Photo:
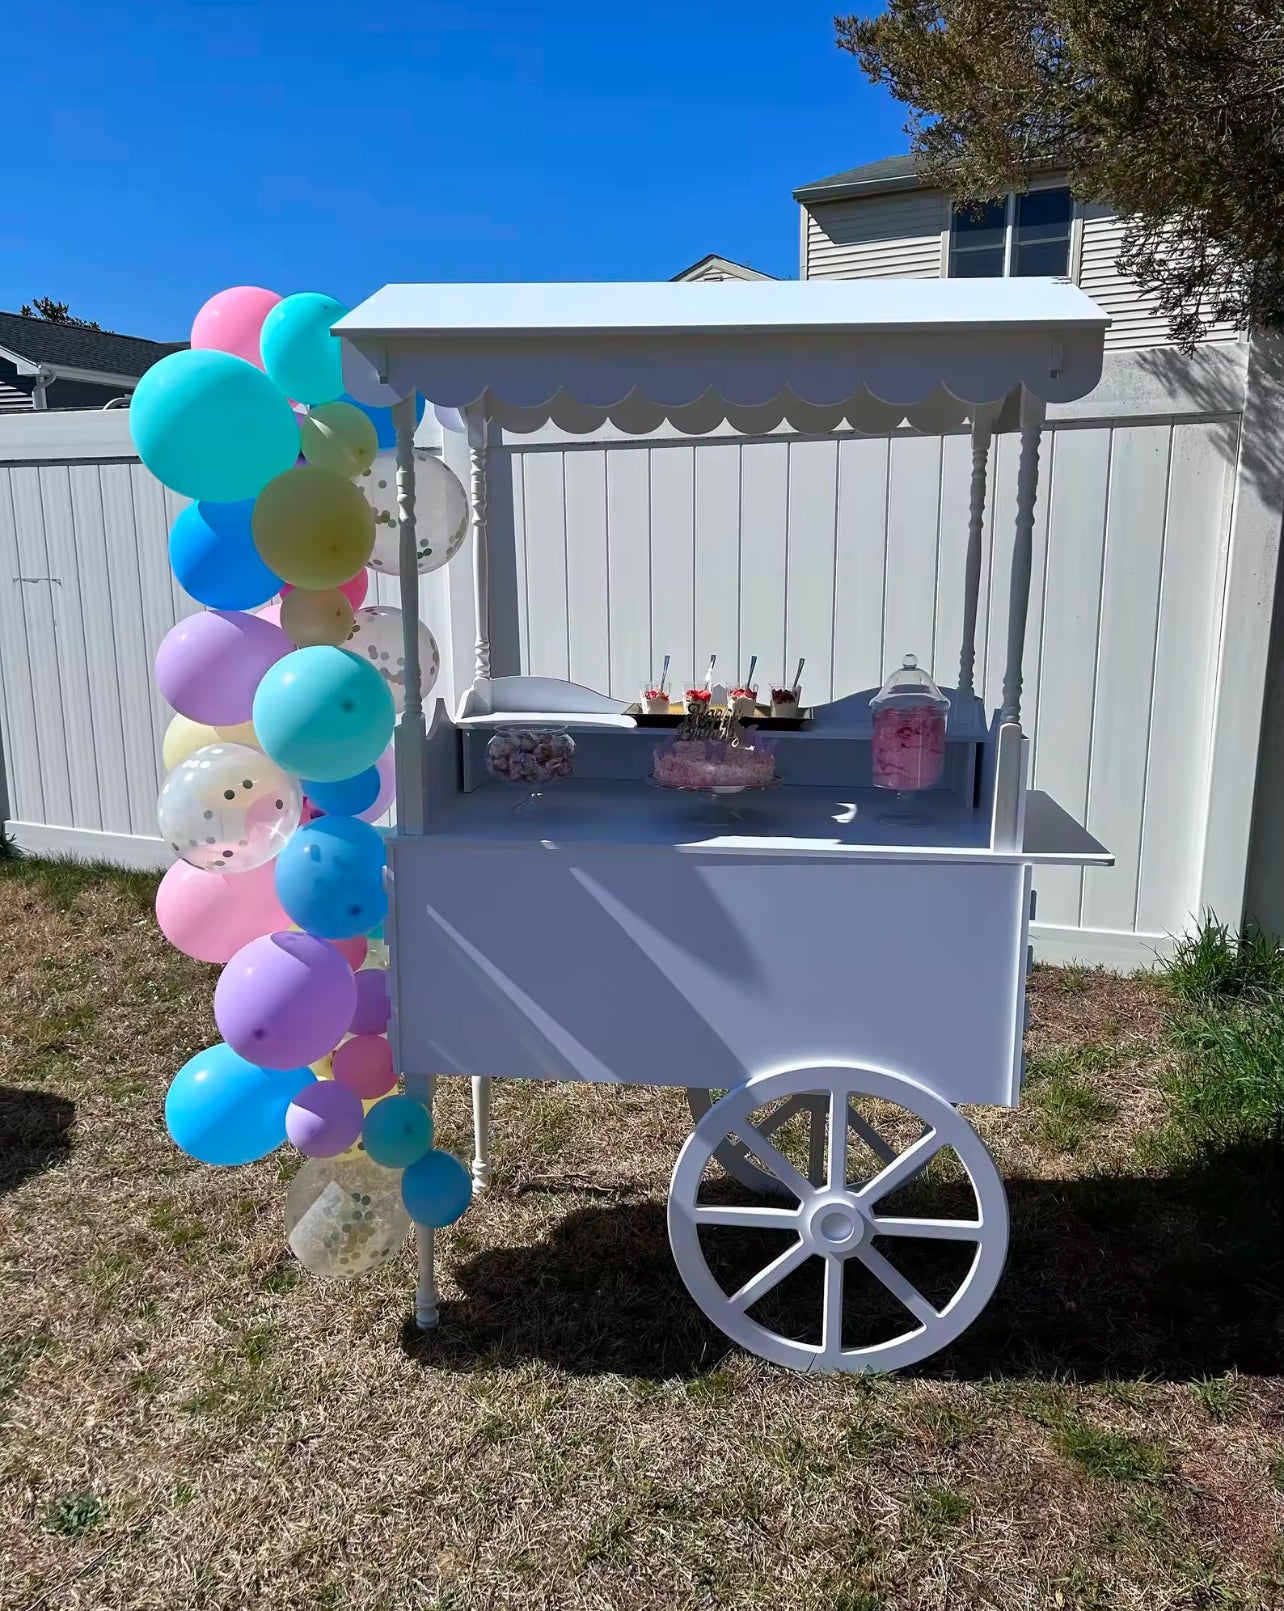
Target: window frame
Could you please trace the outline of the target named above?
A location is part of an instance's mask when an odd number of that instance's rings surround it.
[[[1082,253],[1082,208],[1080,202],[1071,194],[1071,208],[1067,249],[1066,277],[1074,284],[1079,284]],[[1017,192],[1008,191],[1004,205],[1003,278],[1010,278],[1014,254]],[[945,217],[942,232],[940,278],[956,278],[950,273],[951,265],[954,216],[956,203],[947,193],[944,197]],[[1028,190],[1069,190],[1068,183],[1059,179],[1032,184]]]

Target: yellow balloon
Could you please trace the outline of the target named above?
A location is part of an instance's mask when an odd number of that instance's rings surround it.
[[[301,420],[300,429],[303,454],[309,465],[331,470],[347,478],[354,478],[370,468],[378,452],[378,439],[374,423],[362,410],[347,402],[335,401],[312,408]]]
[[[314,590],[333,589],[355,576],[368,561],[374,545],[374,512],[356,486],[333,470],[307,466],[293,468],[269,482],[257,496],[251,518],[252,536],[260,557],[275,574],[296,587]]]
[[[284,597],[280,614],[280,627],[297,647],[320,645],[340,646],[346,642],[354,627],[354,611],[347,597],[338,588],[319,591],[296,588]]]
[[[162,760],[167,773],[197,750],[219,742],[238,743],[261,749],[252,722],[216,727],[196,722],[178,713],[171,720],[164,736],[162,747]]]
[[[333,1079],[332,1062],[333,1053],[327,1055],[309,1065],[310,1069],[316,1076],[318,1080],[329,1080]],[[296,929],[296,925],[290,924],[291,929]]]

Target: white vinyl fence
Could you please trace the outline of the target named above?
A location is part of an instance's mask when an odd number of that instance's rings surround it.
[[[1114,869],[1040,869],[1036,944],[1048,957],[1143,965],[1207,905],[1236,918],[1244,896],[1279,521],[1279,473],[1246,437],[1278,421],[1278,403],[1245,426],[1246,346],[1223,346],[1186,361],[1169,352],[1114,355],[1094,396],[1053,413],[1042,465],[1023,710],[1034,741],[1034,778],[1116,852]],[[958,664],[969,458],[965,437],[873,439],[566,439],[551,431],[492,444],[489,460],[494,671],[556,675],[629,698],[670,652],[677,682],[717,655],[729,673],[757,653],[764,684],[806,656],[805,697],[812,703],[871,686],[908,650],[953,684]],[[22,845],[152,863],[161,858],[153,820],[160,740],[169,714],[151,686],[150,661],[161,635],[190,605],[170,579],[167,528],[179,505],[131,458],[126,413],[0,416],[0,670],[9,827]],[[981,602],[977,681],[997,704],[1004,638],[1016,444],[999,444]],[[466,548],[446,574],[424,579],[422,609],[444,652],[443,696],[453,701],[469,676],[472,640],[470,558]],[[445,455],[467,482],[466,445],[447,434]],[[394,602],[393,583],[381,578],[371,593]]]

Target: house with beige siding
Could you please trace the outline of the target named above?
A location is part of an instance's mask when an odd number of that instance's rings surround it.
[[[1112,207],[1075,200],[1064,172],[1051,171],[1035,179],[1028,190],[979,207],[959,207],[945,191],[922,183],[913,157],[897,155],[805,184],[793,192],[800,207],[800,278],[910,277],[915,278],[1043,275],[1066,276],[1087,292],[1112,318],[1106,347],[1118,350],[1168,345],[1167,324],[1150,299],[1115,267],[1125,223]],[[1238,333],[1228,326],[1216,326],[1207,339],[1234,341]]]

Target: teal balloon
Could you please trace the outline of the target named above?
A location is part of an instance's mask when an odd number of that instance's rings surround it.
[[[189,498],[217,503],[233,503],[254,498],[267,483],[294,465],[300,450],[299,426],[285,395],[260,369],[233,355],[209,348],[171,353],[145,372],[133,393],[129,411],[131,438],[142,462],[164,485]]]
[[[240,1165],[263,1157],[284,1143],[286,1111],[297,1094],[316,1079],[310,1068],[302,1067],[283,1071],[263,1069],[247,1061],[222,1042],[192,1056],[175,1075],[165,1101],[165,1120],[170,1136],[183,1152],[210,1165]]]
[[[420,1160],[431,1149],[433,1134],[432,1121],[424,1104],[408,1096],[398,1095],[385,1097],[374,1105],[365,1116],[361,1138],[368,1157],[374,1162],[388,1168],[406,1168]]]
[[[263,563],[253,542],[250,521],[253,499],[229,504],[204,502],[188,505],[178,516],[169,534],[170,564],[180,585],[191,597],[210,608],[223,611],[248,611],[266,602],[281,590],[281,580]]]
[[[421,1226],[442,1228],[456,1222],[469,1206],[472,1196],[472,1182],[468,1171],[451,1153],[434,1149],[405,1169],[402,1180],[403,1203],[411,1220]]]
[[[330,327],[349,311],[341,303],[320,293],[308,292],[288,296],[272,308],[263,322],[260,338],[261,355],[266,373],[286,395],[313,407],[339,399],[344,393],[340,339],[330,334]]]
[[[391,692],[374,666],[337,647],[318,645],[295,650],[271,666],[258,684],[253,703],[253,720],[260,747],[285,771],[324,783],[341,781],[375,764],[391,739],[396,715]]]

